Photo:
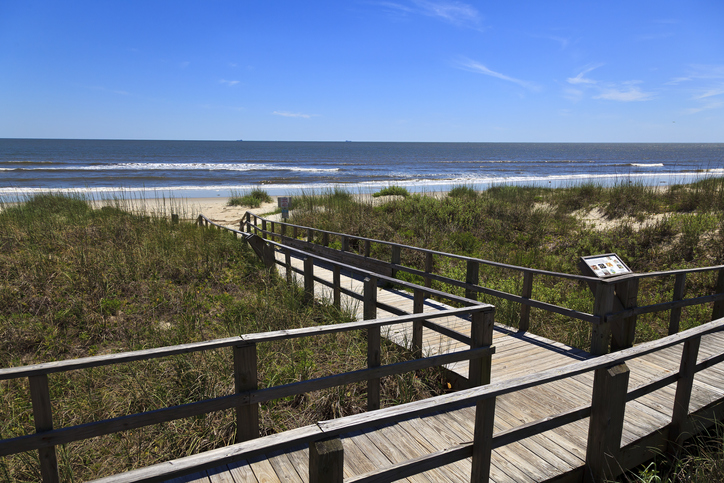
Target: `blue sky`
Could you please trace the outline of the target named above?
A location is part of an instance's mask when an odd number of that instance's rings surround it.
[[[724,142],[724,2],[720,0],[465,2],[434,0],[336,1],[71,1],[0,0],[0,137],[131,139],[188,139],[525,142]]]

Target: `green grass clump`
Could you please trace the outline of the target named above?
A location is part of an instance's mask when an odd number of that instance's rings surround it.
[[[457,185],[452,188],[448,193],[448,197],[467,197],[474,198],[478,196],[478,194],[474,187],[465,185]]]
[[[250,191],[238,193],[233,191],[228,203],[229,206],[247,206],[253,208],[258,208],[263,203],[271,202],[272,198],[268,195],[266,191],[260,188],[255,188]]]
[[[82,197],[43,195],[0,208],[0,368],[180,344],[252,333],[351,321],[351,315],[319,302],[305,303],[302,291],[266,269],[244,242],[224,231],[200,228],[188,223],[173,224],[168,217],[131,213],[114,204],[98,209]],[[54,427],[59,428],[226,395],[234,392],[232,351],[221,350],[52,374],[48,378],[54,409]],[[234,410],[229,410],[59,446],[57,450],[62,481],[84,481],[230,444],[235,435]],[[366,339],[363,334],[352,332],[328,336],[258,344],[258,384],[265,387],[366,368]],[[301,396],[268,402],[260,406],[260,433],[269,434],[365,410],[365,384],[353,384]],[[3,381],[0,387],[0,434],[3,439],[35,433],[26,379]],[[443,390],[439,372],[427,372],[386,378],[382,386],[382,403],[386,405],[428,397]],[[36,452],[7,456],[0,461],[0,473],[7,481],[39,481]],[[383,344],[382,364],[393,363],[410,357],[391,344]]]
[[[406,197],[411,196],[409,192],[405,187],[397,186],[390,186],[383,188],[379,191],[372,194],[373,197],[390,196],[401,196]]]

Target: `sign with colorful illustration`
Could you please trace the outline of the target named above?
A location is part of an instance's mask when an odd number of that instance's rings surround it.
[[[607,254],[605,255],[598,255],[586,257],[582,257],[582,260],[593,273],[600,278],[604,278],[632,273],[632,270],[615,254]]]

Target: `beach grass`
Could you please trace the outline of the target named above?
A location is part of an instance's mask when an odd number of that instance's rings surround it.
[[[267,203],[272,201],[271,196],[266,191],[258,187],[247,191],[242,191],[232,190],[228,203],[229,206],[246,206],[252,208],[258,208],[263,203]]]
[[[306,303],[301,290],[265,269],[245,243],[226,232],[200,228],[187,222],[173,223],[169,214],[128,212],[114,205],[99,207],[81,196],[41,195],[3,206],[0,217],[0,368],[186,343],[258,332],[351,321],[351,314],[320,302]],[[232,352],[218,350],[51,375],[49,379],[56,428],[181,404],[234,393]],[[220,412],[60,446],[57,451],[63,481],[84,481],[233,443],[235,430],[233,410]],[[267,387],[366,367],[366,338],[357,332],[258,345],[260,387]],[[366,404],[365,385],[353,384],[263,404],[260,409],[261,434],[268,434],[363,411]],[[0,434],[4,439],[34,433],[32,412],[26,380],[0,381]],[[428,397],[446,390],[439,371],[429,370],[383,380],[382,405],[388,405]],[[39,481],[36,451],[0,458],[0,475],[8,481]],[[410,357],[386,341],[382,348],[382,364],[393,363]]]
[[[376,192],[372,194],[373,197],[390,196],[401,196],[406,197],[411,195],[407,189],[407,188],[400,186],[393,185],[383,188]]]

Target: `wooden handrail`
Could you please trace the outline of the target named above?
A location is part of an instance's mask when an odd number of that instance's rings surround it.
[[[374,412],[354,415],[334,420],[322,421],[314,425],[203,453],[98,480],[97,483],[144,481],[158,481],[250,458],[275,450],[282,450],[342,435],[433,413],[453,410],[533,387],[569,378],[592,371],[608,371],[612,368],[625,367],[626,361],[681,344],[692,344],[696,348],[701,337],[724,330],[724,319],[719,319],[707,324],[615,353],[512,379],[383,409]],[[472,456],[474,469],[476,460],[486,456],[475,451],[478,438],[485,439],[487,451],[590,417],[593,422],[592,407],[596,405],[625,404],[627,400],[649,393],[648,387],[660,388],[663,383],[669,384],[678,381],[679,387],[692,391],[688,381],[698,372],[724,359],[724,354],[718,354],[701,363],[684,368],[683,363],[696,359],[696,352],[684,353],[679,371],[626,392],[625,385],[618,384],[625,392],[612,404],[610,393],[600,391],[590,404],[506,430],[495,435],[476,432],[474,440],[362,475],[345,481],[390,481],[451,463]],[[606,462],[607,455],[587,455],[589,468],[598,469]],[[674,407],[689,407],[679,403],[684,399],[677,388]],[[622,406],[609,408],[606,413],[623,415]],[[671,416],[677,424],[681,424],[681,415],[676,412]],[[670,431],[669,439],[677,440],[680,435]],[[614,453],[620,453],[620,434]],[[594,430],[592,421],[589,433]],[[607,424],[608,418],[600,421]],[[620,426],[621,421],[612,421]]]

